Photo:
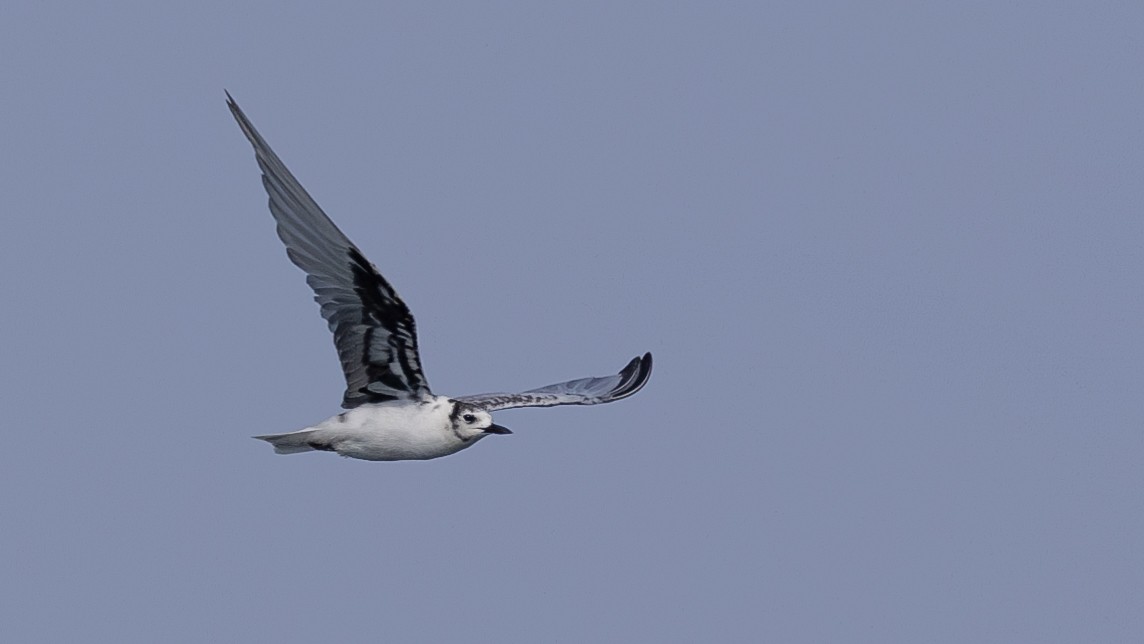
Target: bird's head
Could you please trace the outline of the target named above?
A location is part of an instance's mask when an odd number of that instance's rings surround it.
[[[458,401],[449,417],[454,431],[463,441],[492,434],[512,434],[511,430],[502,426],[495,424],[490,413]]]

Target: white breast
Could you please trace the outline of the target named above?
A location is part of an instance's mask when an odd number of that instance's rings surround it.
[[[444,396],[427,403],[385,403],[377,405],[364,405],[335,416],[315,426],[315,437],[330,445],[336,452],[344,456],[376,461],[415,459],[422,460],[448,455],[475,444],[480,436],[464,441],[453,431],[449,416],[452,406]]]

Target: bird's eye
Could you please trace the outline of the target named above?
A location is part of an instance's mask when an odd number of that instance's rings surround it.
[[[471,414],[464,414],[462,418],[463,418],[464,421],[468,423],[472,423],[476,421],[476,416],[470,413]]]

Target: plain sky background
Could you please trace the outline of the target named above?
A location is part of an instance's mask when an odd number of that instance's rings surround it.
[[[797,3],[625,2],[92,3],[12,1],[0,8],[0,183],[3,193],[0,358],[0,640],[7,642],[543,642],[616,641],[931,642],[1140,642],[1144,636],[1144,6],[1136,2]],[[613,373],[634,355],[652,350],[657,367],[643,393],[609,406],[499,412],[517,433],[432,462],[368,463],[322,454],[281,457],[249,435],[292,430],[337,412],[343,384],[330,337],[303,280],[276,238],[252,152],[223,103],[228,88],[303,184],[394,284],[417,316],[426,373],[435,392],[458,395]]]

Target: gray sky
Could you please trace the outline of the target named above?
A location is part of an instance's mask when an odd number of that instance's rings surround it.
[[[7,641],[406,641],[1140,642],[1144,635],[1144,297],[1143,8],[1137,3],[740,3],[416,3],[8,3],[0,16],[0,177],[4,198],[0,331],[3,444],[0,454],[0,639]],[[277,241],[251,150],[223,104],[227,87],[302,182],[398,289],[417,317],[426,372],[435,392],[458,395],[610,373],[644,350],[656,354],[656,370],[643,393],[614,405],[498,413],[518,433],[434,462],[374,464],[320,454],[280,457],[249,435],[293,430],[337,412],[343,385],[331,340],[302,277]]]

